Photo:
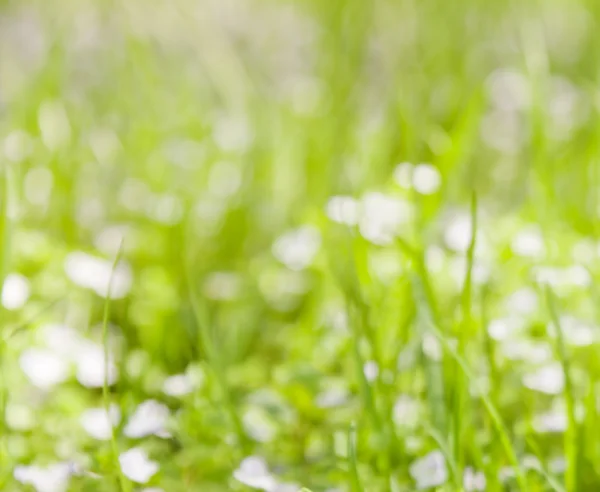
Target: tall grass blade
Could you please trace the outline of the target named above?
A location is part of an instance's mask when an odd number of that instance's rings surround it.
[[[546,285],[545,290],[546,300],[551,322],[554,327],[556,342],[556,351],[559,358],[565,379],[564,396],[566,407],[568,423],[567,429],[564,436],[565,442],[565,454],[567,458],[567,466],[565,474],[566,490],[572,492],[579,490],[578,474],[579,468],[579,451],[580,447],[579,438],[579,428],[576,417],[576,402],[571,372],[571,364],[569,355],[566,347],[563,330],[558,313],[556,305],[556,298],[550,286]]]
[[[115,272],[121,260],[123,252],[123,241],[121,241],[117,253],[113,262],[104,304],[102,323],[102,337],[104,353],[104,375],[102,389],[103,406],[109,423],[110,433],[110,440],[112,457],[115,469],[117,470],[119,485],[121,492],[131,492],[132,486],[125,476],[120,465],[119,457],[120,453],[118,444],[111,418],[111,400],[109,390],[109,370],[111,365],[109,341],[109,330],[111,295]]]

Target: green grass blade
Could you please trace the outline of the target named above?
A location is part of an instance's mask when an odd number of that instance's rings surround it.
[[[132,486],[125,476],[120,465],[119,458],[120,453],[119,447],[112,423],[111,415],[110,411],[111,401],[109,390],[109,376],[110,358],[109,335],[108,327],[110,319],[111,294],[115,272],[121,260],[123,252],[123,241],[121,241],[117,253],[113,262],[112,268],[103,308],[102,329],[102,337],[104,352],[104,375],[102,389],[103,406],[110,424],[110,440],[113,463],[118,475],[119,487],[122,492],[131,492]]]
[[[565,454],[567,458],[567,467],[565,477],[567,492],[574,492],[579,490],[579,483],[578,479],[580,443],[579,442],[579,427],[577,422],[575,413],[576,403],[571,373],[571,364],[569,355],[566,347],[562,325],[561,325],[556,305],[556,298],[550,286],[546,284],[545,291],[547,305],[551,321],[556,333],[556,349],[564,375],[565,380],[564,397],[567,411],[568,425],[565,435]]]
[[[354,423],[350,428],[348,434],[348,457],[350,469],[349,470],[349,484],[351,492],[363,492],[363,488],[360,479],[358,468],[356,449],[356,427]]]
[[[229,418],[240,447],[245,454],[249,451],[250,445],[241,417],[230,390],[226,375],[227,367],[223,359],[211,327],[212,321],[204,304],[200,299],[192,273],[194,270],[191,258],[186,253],[185,264],[186,285],[199,336],[199,341],[204,353],[206,362],[217,384],[222,400],[223,405]]]
[[[499,411],[488,396],[483,391],[478,391],[477,395],[486,410],[492,421],[499,437],[502,446],[509,461],[514,468],[518,483],[521,490],[527,490],[527,479],[525,474],[522,469],[511,441],[508,431]],[[456,361],[466,377],[467,381],[471,384],[475,384],[476,379],[467,363],[464,359],[448,341],[442,332],[434,324],[426,302],[422,287],[418,278],[416,276],[413,280],[418,294],[417,300],[423,321],[427,324],[429,330],[440,342],[445,351]]]
[[[461,312],[456,334],[458,342],[457,352],[463,356],[467,339],[472,333],[473,316],[472,311],[472,277],[474,264],[477,233],[477,197],[474,191],[471,198],[470,214],[471,224],[471,236],[466,257],[466,269],[461,296]],[[466,404],[468,396],[467,386],[463,380],[465,376],[457,366],[454,376],[452,407],[452,423],[453,451],[459,472],[462,473],[464,458],[463,427],[463,419],[467,411]]]

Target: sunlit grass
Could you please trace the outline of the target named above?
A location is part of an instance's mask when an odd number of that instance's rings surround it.
[[[600,322],[595,281],[600,271],[598,96],[600,6],[588,1],[502,2],[255,0],[61,1],[0,1],[0,269],[2,338],[0,344],[0,486],[1,490],[291,491],[594,491],[600,483],[598,396]]]

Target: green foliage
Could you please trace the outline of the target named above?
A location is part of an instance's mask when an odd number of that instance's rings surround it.
[[[600,122],[598,98],[600,3],[588,1],[287,0],[0,1],[0,285],[5,285],[0,306],[0,489],[24,491],[23,466],[71,463],[53,474],[68,477],[70,490],[131,491],[147,485],[170,491],[275,490],[275,483],[302,491],[512,490],[572,492],[597,489],[600,483],[598,431],[600,297],[594,282],[600,273]],[[158,468],[139,484],[123,464],[124,452],[141,449]],[[132,431],[131,419],[141,407],[169,417],[151,432]],[[94,437],[84,419],[90,409],[121,417]]]

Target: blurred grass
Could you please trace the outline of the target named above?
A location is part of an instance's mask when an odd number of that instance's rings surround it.
[[[33,296],[22,309],[0,311],[5,329],[36,320],[2,347],[3,402],[32,400],[18,368],[18,354],[34,342],[39,325],[62,321],[90,334],[103,317],[104,299],[68,282],[62,269],[66,254],[79,249],[113,260],[116,251],[97,245],[109,225],[126,227],[123,255],[135,273],[130,295],[111,302],[109,323],[120,328],[122,379],[109,396],[127,413],[144,398],[160,396],[160,380],[195,364],[205,373],[204,386],[186,399],[166,401],[174,412],[172,438],[146,443],[162,465],[156,482],[166,490],[238,490],[230,474],[247,454],[262,454],[282,477],[317,492],[334,486],[356,490],[414,490],[409,463],[437,447],[444,447],[453,476],[438,490],[460,490],[466,467],[485,471],[488,490],[559,490],[594,490],[600,482],[595,442],[599,368],[594,345],[571,348],[572,372],[560,352],[565,373],[568,429],[531,436],[524,423],[555,405],[555,396],[524,389],[520,377],[534,368],[533,361],[512,361],[488,332],[488,323],[502,315],[504,299],[518,288],[534,284],[532,265],[585,266],[594,280],[600,270],[596,251],[589,260],[571,252],[575,244],[598,242],[598,29],[600,8],[597,2],[559,0],[514,2],[351,0],[242,0],[71,1],[6,0],[0,3],[0,119],[2,195],[0,281],[11,271],[29,278]],[[4,464],[56,459],[57,420],[63,421],[64,446],[79,451],[92,471],[108,477],[121,474],[108,446],[83,438],[73,417],[102,396],[68,383],[45,396],[35,433],[20,433],[2,424]],[[395,245],[382,247],[327,219],[324,210],[330,196],[355,195],[377,190],[409,200],[417,211]],[[476,194],[470,221],[493,241],[491,278],[483,285],[475,279],[479,257],[474,236],[464,256],[442,245],[448,218],[456,210],[466,210]],[[270,247],[285,231],[307,224],[319,229],[323,243],[313,265],[297,273],[274,260]],[[441,172],[443,187],[435,194],[404,193],[392,180],[395,167],[403,162],[430,162]],[[531,222],[542,227],[547,258],[524,259],[510,249],[511,236]],[[560,309],[599,322],[593,285],[557,293]],[[427,257],[431,245],[441,246],[446,260],[460,256],[467,266],[458,289],[446,273],[430,272]],[[419,403],[419,423],[413,429],[393,421],[394,402],[403,393]],[[277,437],[261,441],[250,434],[244,414],[259,407]],[[527,342],[549,342],[543,308],[527,319]],[[236,295],[224,299],[210,292],[215,272],[233,272]],[[385,283],[372,264],[383,252],[391,252],[402,272]],[[314,402],[331,387],[349,395],[343,405],[325,409]],[[445,351],[438,360],[424,348],[433,333]],[[549,459],[566,458],[567,472],[546,471]],[[494,84],[494,76],[508,71],[518,78],[513,85]],[[332,329],[331,311],[348,320],[348,330]],[[113,484],[78,478],[93,490],[110,490]],[[380,373],[369,381],[363,367],[372,360]],[[538,455],[541,471],[523,464],[527,455]],[[139,376],[127,370],[138,355],[144,362]],[[497,474],[510,465],[516,477],[501,482]],[[561,313],[550,306],[550,320],[559,330]],[[58,299],[66,301],[39,315],[41,308]],[[119,450],[129,444],[115,429]],[[405,367],[397,361],[408,354],[415,360]],[[18,484],[5,482],[4,490],[22,490]],[[577,418],[577,406],[585,406],[584,419]],[[480,376],[490,390],[478,389]]]

